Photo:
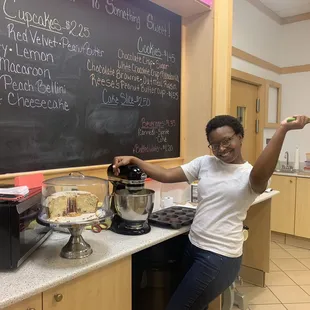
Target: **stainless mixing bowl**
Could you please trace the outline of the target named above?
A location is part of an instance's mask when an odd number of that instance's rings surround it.
[[[126,189],[118,190],[114,193],[114,198],[115,208],[118,214],[121,218],[127,222],[127,226],[131,225],[135,227],[141,225],[146,222],[150,214],[152,213],[154,205],[154,201],[155,191],[148,189],[143,189],[136,192],[132,192]]]

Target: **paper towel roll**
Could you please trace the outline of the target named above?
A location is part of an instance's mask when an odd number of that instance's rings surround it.
[[[300,158],[299,153],[299,149],[297,145],[296,147],[295,153],[294,168],[295,170],[299,170],[299,163],[300,159],[299,156]]]

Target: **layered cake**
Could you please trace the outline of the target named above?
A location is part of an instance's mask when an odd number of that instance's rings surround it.
[[[45,205],[48,209],[49,213],[49,218],[53,219],[59,217],[74,217],[79,216],[83,214],[95,213],[96,212],[99,201],[98,197],[91,193],[83,191],[65,191],[61,192],[55,193],[46,198]]]

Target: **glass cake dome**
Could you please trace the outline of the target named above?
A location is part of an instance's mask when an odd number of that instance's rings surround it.
[[[42,194],[41,203],[46,213],[47,219],[59,221],[63,218],[81,219],[84,220],[90,217],[96,219],[95,215],[99,217],[103,215],[103,210],[107,211],[109,208],[109,184],[108,180],[95,177],[86,176],[81,173],[71,173],[70,175],[49,179],[42,182]]]
[[[42,195],[41,202],[42,208],[37,220],[40,224],[49,226],[55,228],[67,228],[71,234],[69,241],[62,249],[60,255],[65,258],[72,259],[77,259],[89,256],[92,252],[91,246],[83,239],[82,234],[83,230],[88,226],[92,227],[105,226],[107,230],[111,224],[113,213],[110,207],[109,185],[109,181],[101,178],[84,176],[82,173],[72,173],[67,176],[59,177],[46,180],[42,183]]]

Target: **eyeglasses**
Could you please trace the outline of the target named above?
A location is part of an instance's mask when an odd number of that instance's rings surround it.
[[[223,139],[220,143],[216,143],[208,145],[209,148],[213,150],[211,151],[218,151],[221,146],[225,148],[230,146],[231,144],[231,142],[233,138],[236,134],[233,134],[231,137]]]

